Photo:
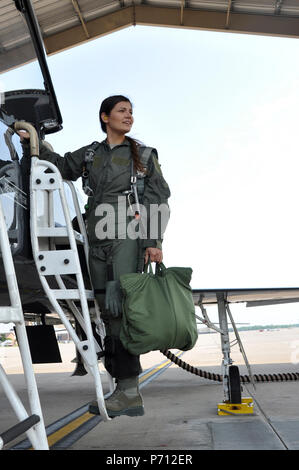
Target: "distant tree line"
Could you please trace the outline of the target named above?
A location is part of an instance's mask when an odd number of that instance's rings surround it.
[[[263,330],[288,328],[292,328],[299,327],[299,324],[284,324],[280,325],[255,325],[251,326],[249,325],[238,328],[238,331],[257,330]],[[233,328],[229,328],[229,331],[232,332],[233,330]]]

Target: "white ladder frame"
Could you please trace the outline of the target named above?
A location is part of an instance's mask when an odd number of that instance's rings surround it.
[[[16,330],[19,348],[22,361],[25,379],[27,387],[31,416],[35,415],[40,419],[37,423],[25,431],[34,449],[39,450],[49,450],[48,443],[40,402],[39,395],[35,378],[27,335],[22,307],[18,287],[5,220],[4,218],[1,200],[0,201],[0,241],[1,251],[11,305],[0,307],[0,323],[14,323]],[[0,382],[9,401],[19,421],[19,428],[21,427],[21,423],[30,418],[22,402],[18,396],[14,388],[9,381],[5,371],[0,363]],[[2,449],[5,443],[0,436],[0,449]]]
[[[94,378],[97,400],[100,413],[104,421],[110,420],[105,405],[104,397],[98,363],[97,353],[100,349],[93,335],[87,299],[95,301],[96,317],[95,322],[102,338],[104,334],[103,323],[99,316],[99,311],[92,290],[86,291],[84,284],[74,231],[71,221],[61,175],[57,167],[50,162],[42,160],[34,156],[31,159],[30,194],[30,218],[32,250],[40,280],[46,294],[54,310],[59,316],[75,345],[82,357],[85,365]],[[66,300],[87,336],[87,340],[81,341],[60,305],[58,300]],[[66,224],[66,227],[55,227],[53,211],[53,193],[56,189],[59,193]],[[49,247],[41,249],[44,240],[58,237],[67,237],[71,249],[63,250],[54,250]],[[47,221],[43,221],[38,216],[37,199],[41,194],[48,197],[49,212]],[[65,274],[74,274],[76,278],[77,289],[66,289],[61,276]],[[55,276],[59,289],[51,289],[46,278],[47,275]],[[73,300],[80,300],[82,316],[74,303]],[[85,256],[88,255],[86,231],[84,237]],[[113,391],[113,380],[107,373],[110,387]],[[48,168],[52,173],[44,173]],[[83,231],[82,219],[79,223]]]

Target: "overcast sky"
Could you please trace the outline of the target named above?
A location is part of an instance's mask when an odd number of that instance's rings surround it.
[[[172,194],[170,201],[171,217],[164,239],[164,262],[166,266],[191,266],[193,270],[192,288],[298,287],[299,238],[298,207],[299,194],[298,177],[299,41],[295,39],[136,26],[125,29],[48,58],[49,66],[64,122],[62,132],[46,137],[58,153],[64,153],[105,137],[100,130],[98,119],[99,105],[104,98],[113,94],[126,94],[133,102],[135,123],[130,135],[157,149],[164,176],[169,184]],[[256,323],[299,322],[299,304],[280,307],[248,309],[235,306],[237,320]],[[1,89],[42,88],[43,84],[36,64],[30,64],[0,76]]]

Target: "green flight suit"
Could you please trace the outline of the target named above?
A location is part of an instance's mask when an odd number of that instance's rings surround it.
[[[122,201],[126,201],[123,192],[130,189],[131,167],[131,149],[129,141],[125,139],[123,143],[112,148],[104,141],[99,144],[95,151],[92,165],[89,171],[89,186],[93,192],[88,201],[86,213],[87,229],[90,247],[89,256],[89,262],[91,278],[95,293],[100,306],[106,330],[105,349],[105,367],[113,377],[120,379],[138,375],[141,369],[138,356],[131,355],[123,346],[119,338],[121,323],[121,317],[113,318],[105,308],[105,288],[107,280],[118,280],[122,274],[137,272],[146,247],[154,247],[161,248],[162,236],[161,232],[154,238],[150,238],[150,204],[166,204],[170,194],[169,188],[162,174],[157,157],[157,151],[153,148],[148,161],[146,175],[144,179],[144,191],[141,202],[147,210],[148,217],[147,232],[148,238],[141,240],[128,238],[126,230],[133,217],[128,215],[120,221],[117,214],[120,210],[119,197],[122,196]],[[73,152],[66,153],[64,157],[50,150],[40,142],[40,159],[49,161],[56,165],[64,179],[73,181],[81,177],[85,163],[85,152],[91,146],[85,146]],[[97,229],[99,223],[103,222],[105,215],[97,215],[97,208],[102,204],[109,204],[115,211],[114,232],[113,237],[100,238]],[[23,144],[24,154],[28,154],[29,148],[28,144]]]

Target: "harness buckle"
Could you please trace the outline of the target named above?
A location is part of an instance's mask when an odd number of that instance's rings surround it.
[[[93,191],[89,186],[85,186],[84,191],[85,193],[88,197],[93,195]]]
[[[86,150],[85,155],[85,161],[88,162],[92,162],[95,154],[95,151],[91,148],[90,148]]]

